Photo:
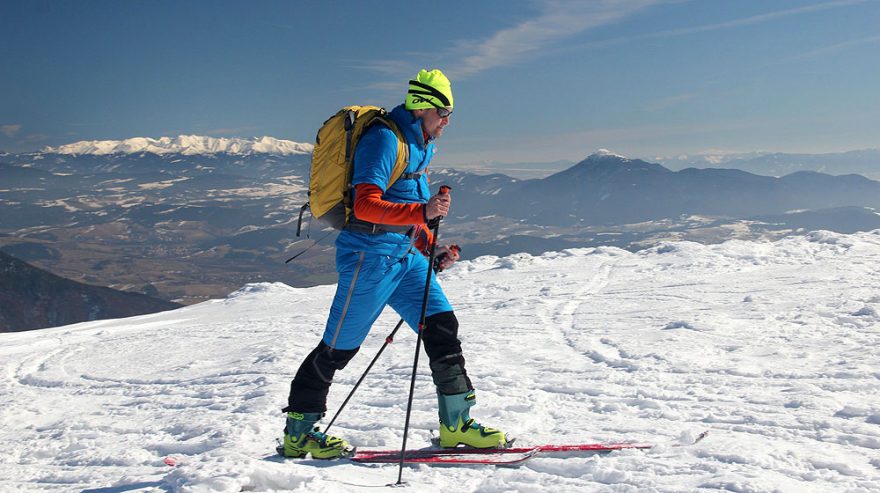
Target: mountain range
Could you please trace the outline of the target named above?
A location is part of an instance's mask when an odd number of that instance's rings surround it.
[[[517,187],[498,194],[498,202],[505,204],[504,213],[536,223],[540,217],[545,223],[558,225],[597,224],[611,225],[644,222],[689,215],[725,216],[742,218],[763,214],[778,214],[800,209],[821,209],[846,206],[880,207],[880,183],[858,175],[833,176],[814,172],[798,172],[778,178],[758,175],[735,169],[705,169],[689,168],[675,172],[657,164],[605,154],[594,154],[571,168],[543,179],[524,182]]]
[[[629,224],[695,215],[746,218],[753,216],[852,206],[880,208],[880,183],[858,175],[833,176],[814,172],[799,172],[779,178],[759,175],[732,169],[702,169],[690,168],[675,172],[657,164],[606,153],[595,153],[570,168],[542,179],[518,180],[499,174],[476,176],[456,171],[440,171],[432,176],[453,184],[456,212],[451,216],[462,220],[472,216],[500,215],[534,224],[557,226],[592,226]]]
[[[705,153],[693,155],[683,155],[668,157],[658,157],[652,160],[674,170],[678,170],[690,167],[703,168],[716,168],[737,169],[761,175],[780,177],[800,171],[815,171],[833,175],[848,174],[859,174],[880,181],[880,149],[863,149],[844,152],[819,154],[754,152],[748,153]]]
[[[268,153],[259,150],[266,139],[252,139],[250,147],[212,139],[177,137],[73,144],[34,153],[0,155],[0,248],[25,261],[75,281],[149,294],[187,304],[225,295],[249,282],[278,281],[299,287],[335,282],[333,234],[316,222],[305,222],[304,237],[295,237],[297,213],[306,200],[310,155],[290,141],[282,142]],[[673,238],[713,244],[730,238],[775,239],[808,228],[848,232],[880,228],[880,183],[857,175],[834,176],[815,172],[799,172],[780,177],[758,175],[739,170],[690,168],[674,171],[662,165],[601,151],[551,176],[524,180],[501,174],[477,174],[455,169],[431,169],[432,187],[447,184],[453,187],[453,211],[443,224],[443,241],[462,245],[464,259],[486,254],[539,253],[574,247],[611,245],[636,251]],[[308,247],[308,252],[287,265],[283,261]],[[157,142],[164,146],[162,152],[145,151]],[[204,153],[205,148],[225,150]]]
[[[663,156],[641,157],[645,161],[660,164],[674,172],[689,168],[737,169],[759,175],[779,177],[800,171],[812,171],[835,175],[852,174],[859,174],[875,180],[880,180],[880,149],[863,149],[844,152],[818,154],[767,152],[734,153],[730,152],[711,151],[694,154],[684,154],[672,156]],[[571,167],[576,162],[564,160],[550,162],[536,163],[522,162],[512,163],[487,161],[464,164],[459,168],[481,174],[502,173],[521,179],[543,178]]]

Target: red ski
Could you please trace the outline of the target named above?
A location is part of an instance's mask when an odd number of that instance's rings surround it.
[[[594,443],[590,444],[556,445],[543,445],[532,447],[493,448],[482,449],[463,447],[440,449],[431,448],[427,449],[407,450],[405,460],[454,456],[452,457],[463,456],[475,457],[484,456],[502,456],[533,455],[537,453],[584,452],[600,453],[626,449],[649,449],[654,445],[639,443]],[[360,462],[380,462],[392,462],[399,461],[400,455],[400,450],[359,450],[351,459]]]
[[[562,445],[551,444],[528,447],[494,448],[482,449],[463,447],[448,448],[444,449],[434,448],[408,450],[404,458],[405,463],[461,463],[504,464],[506,456],[512,466],[521,463],[538,454],[551,455],[569,455],[579,453],[608,453],[613,451],[630,449],[643,450],[653,448],[655,444],[631,442],[621,442],[617,443],[595,443]],[[357,453],[350,459],[359,462],[381,462],[394,463],[400,461],[400,450],[357,450]],[[706,431],[698,435],[691,445],[700,441],[709,433]]]
[[[445,449],[433,450],[429,449],[408,451],[403,458],[404,463],[410,464],[451,465],[464,465],[468,464],[506,466],[517,466],[527,461],[539,452],[539,447],[530,448],[522,448],[515,451],[511,449]],[[400,451],[367,451],[357,453],[348,459],[361,463],[400,463]],[[478,454],[470,453],[474,450],[482,450]]]

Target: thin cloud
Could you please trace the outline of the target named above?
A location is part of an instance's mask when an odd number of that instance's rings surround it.
[[[32,134],[26,136],[22,141],[23,143],[31,144],[45,141],[49,139],[48,135],[40,133]]]
[[[658,4],[661,0],[633,0],[607,1],[575,3],[556,1],[543,2],[540,14],[536,17],[512,27],[497,32],[484,41],[458,43],[458,51],[468,52],[460,65],[454,66],[448,71],[457,79],[466,78],[496,67],[516,64],[542,53],[546,47],[551,46],[569,37],[594,28],[614,23],[632,15],[648,7]]]
[[[10,138],[14,137],[19,133],[22,128],[22,124],[8,124],[0,126],[0,132]]]
[[[758,24],[793,16],[862,4],[872,0],[838,0],[818,4],[766,13],[724,22],[686,28],[675,29],[626,37],[611,38],[604,40],[585,43],[567,47],[566,50],[601,47],[651,39],[656,39],[676,37],[698,33],[729,29]]]
[[[439,54],[436,58],[456,61],[444,65],[444,72],[457,80],[467,78],[496,67],[514,65],[538,56],[565,39],[591,29],[614,23],[656,4],[669,2],[671,0],[606,0],[586,2],[571,2],[563,0],[546,0],[539,3],[540,10],[537,16],[512,27],[501,30],[482,40],[461,40],[445,54]],[[406,54],[402,60],[377,60],[356,63],[353,67],[392,77],[398,77],[424,67],[405,60]],[[390,87],[382,83],[370,86],[385,89]]]
[[[405,80],[405,75],[398,80],[394,82],[379,82],[367,85],[366,88],[376,90],[389,92],[393,91],[398,92],[405,91],[407,87],[407,84]],[[416,75],[414,73],[408,76]]]
[[[880,35],[878,35],[839,43],[805,52],[796,56],[780,61],[780,63],[787,62],[793,62],[827,55],[839,52],[852,47],[880,42]]]
[[[373,61],[354,61],[350,63],[353,68],[366,70],[386,75],[396,76],[402,73],[409,73],[416,64],[400,60],[375,60]]]
[[[724,22],[575,44],[560,45],[566,39],[589,30],[615,23],[656,5],[673,2],[678,0],[603,0],[592,2],[570,2],[563,0],[547,0],[540,3],[540,11],[537,16],[512,27],[501,30],[482,40],[463,40],[458,42],[453,49],[437,58],[459,61],[444,65],[446,73],[456,80],[472,77],[492,68],[520,64],[539,56],[556,53],[603,47],[650,39],[678,37],[690,34],[730,29],[773,21],[778,19],[866,3],[873,0],[837,0],[761,14]],[[399,79],[420,66],[402,59],[360,62],[356,67]],[[385,91],[400,88],[399,83],[379,82],[369,88]],[[848,46],[841,45],[834,48],[842,49]]]
[[[859,4],[865,3],[870,0],[839,0],[834,1],[762,14],[740,19],[690,28],[686,28],[661,32],[648,35],[646,37],[670,37],[702,32],[712,31],[739,27],[762,23],[782,18]]]
[[[654,112],[668,109],[686,101],[692,100],[697,98],[701,95],[695,92],[693,93],[687,93],[668,97],[655,101],[644,108],[647,112]]]

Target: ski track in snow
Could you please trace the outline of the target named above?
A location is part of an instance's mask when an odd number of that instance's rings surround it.
[[[880,481],[880,231],[850,235],[820,232],[770,243],[733,241],[718,245],[668,243],[637,253],[607,247],[464,261],[441,276],[459,318],[467,365],[479,397],[472,416],[517,436],[519,445],[629,440],[659,444],[655,449],[566,458],[538,456],[519,468],[407,466],[403,475],[413,491],[550,491],[645,492],[727,491],[738,492],[878,492]],[[273,456],[275,439],[281,435],[287,388],[301,360],[319,340],[335,286],[296,289],[280,284],[252,284],[226,298],[163,313],[0,336],[0,491],[181,491],[298,491],[321,492],[373,491],[397,480],[397,465],[368,465],[310,460],[283,461]],[[332,430],[362,448],[399,448],[413,358],[414,332],[402,329]],[[389,309],[380,317],[359,355],[335,378],[326,425],[396,322],[398,317]],[[415,449],[427,445],[436,427],[436,401],[425,358],[422,354],[408,444]],[[705,429],[710,437],[694,446],[679,447]]]

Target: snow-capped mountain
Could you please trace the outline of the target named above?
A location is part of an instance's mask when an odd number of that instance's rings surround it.
[[[517,446],[631,440],[658,444],[653,450],[567,457],[540,454],[519,468],[408,467],[402,472],[409,491],[478,492],[876,492],[880,486],[880,314],[877,267],[880,263],[880,231],[850,235],[818,232],[773,242],[732,241],[714,246],[672,241],[638,253],[609,247],[570,250],[542,255],[488,256],[456,265],[439,276],[462,322],[459,332],[478,397],[470,416],[517,436]],[[377,492],[397,478],[397,463],[371,466],[306,459],[282,461],[274,456],[275,439],[281,436],[289,383],[302,359],[319,341],[335,285],[296,289],[277,283],[251,284],[228,297],[162,313],[5,335],[0,340],[0,492],[210,492],[269,491]],[[361,449],[400,448],[416,335],[405,327],[384,353],[331,429]],[[327,424],[399,318],[386,309],[348,367],[337,373],[329,396]],[[426,448],[437,425],[436,396],[424,358],[417,379],[408,448]],[[711,432],[699,445],[677,447],[705,429]]]
[[[158,139],[139,137],[122,140],[82,141],[55,147],[45,147],[42,152],[47,153],[74,155],[99,155],[144,153],[161,154],[178,154],[189,155],[222,153],[235,154],[273,154],[277,155],[310,154],[314,148],[312,144],[302,143],[265,136],[260,138],[245,139],[239,138],[219,138],[191,135],[182,135],[175,137],[162,137]]]

